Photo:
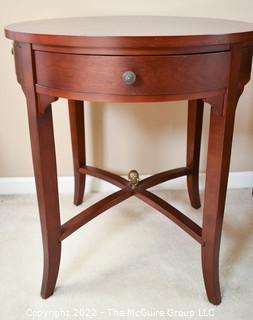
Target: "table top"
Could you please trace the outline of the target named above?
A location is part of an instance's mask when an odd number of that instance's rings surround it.
[[[206,18],[181,17],[151,16],[98,16],[96,17],[82,17],[66,18],[39,20],[23,22],[7,26],[6,29],[10,31],[26,33],[71,36],[107,37],[108,36],[169,36],[208,35],[229,34],[253,31],[253,24],[245,22]]]
[[[55,41],[55,37],[61,37],[61,42],[56,44],[67,45],[75,40],[91,40],[97,38],[112,38],[120,40],[123,38],[153,38],[163,37],[173,41],[178,37],[182,41],[188,37],[194,40],[199,40],[213,44],[222,44],[234,42],[238,42],[238,40],[253,41],[253,23],[207,18],[156,16],[98,16],[96,17],[83,17],[65,18],[28,21],[10,25],[5,28],[6,36],[10,39],[27,42],[32,42],[51,44]]]

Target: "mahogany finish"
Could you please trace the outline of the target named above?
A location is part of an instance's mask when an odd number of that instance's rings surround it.
[[[72,151],[73,156],[74,178],[75,183],[74,190],[74,205],[80,205],[83,199],[85,186],[86,176],[85,174],[81,174],[79,170],[81,167],[86,165],[85,142],[84,114],[83,101],[68,100],[69,110],[69,114],[71,135]]]
[[[189,101],[188,106],[187,136],[187,165],[191,170],[191,174],[187,175],[187,183],[189,196],[192,206],[197,209],[201,207],[199,192],[199,168],[201,140],[202,129],[203,113],[204,102],[200,99],[194,100]]]
[[[17,80],[21,85],[27,100],[30,132],[35,176],[40,215],[44,255],[44,268],[41,295],[46,298],[53,294],[59,269],[61,250],[61,242],[79,228],[109,208],[132,196],[136,196],[173,221],[197,241],[201,244],[203,275],[208,298],[211,303],[218,304],[222,301],[219,280],[219,253],[233,133],[236,105],[246,83],[250,80],[253,42],[253,25],[248,23],[200,18],[156,17],[88,17],[82,18],[47,20],[22,23],[6,27],[6,36],[14,41],[14,52]],[[84,100],[99,101],[145,102],[181,100],[188,100],[187,152],[186,166],[156,174],[140,181],[137,171],[133,170],[129,173],[129,181],[115,174],[86,164],[85,151]],[[60,96],[68,99],[75,183],[74,202],[78,206],[83,200],[86,175],[91,175],[116,185],[120,190],[101,200],[61,225],[57,184],[57,175],[51,106]],[[171,205],[147,190],[153,186],[181,176],[186,176],[190,201],[194,208],[200,208],[199,183],[199,163],[204,102],[211,104],[206,181],[202,228]],[[124,72],[128,72],[127,78],[123,77]]]
[[[227,86],[230,61],[230,53],[226,52],[207,54],[163,56],[96,56],[40,52],[35,52],[36,73],[37,83],[40,87],[53,88],[75,92],[91,93],[100,94],[140,96],[145,95],[174,95],[179,94],[183,96],[188,93],[219,90]],[[121,76],[126,70],[130,70],[136,73],[136,82],[132,85],[126,85],[122,80]],[[213,68],[214,63],[217,68]],[[78,83],[75,79],[79,79]]]

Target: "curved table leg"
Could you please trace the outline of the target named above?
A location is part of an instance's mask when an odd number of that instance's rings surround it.
[[[57,178],[55,151],[52,116],[51,105],[47,106],[49,101],[53,99],[45,96],[39,96],[35,99],[28,96],[27,101],[30,133],[32,149],[33,161],[40,217],[43,243],[44,259],[43,278],[41,292],[41,297],[46,298],[53,294],[58,274],[61,254],[61,242],[59,241],[61,233],[60,217]],[[45,110],[42,114],[37,110]]]
[[[233,67],[230,73],[228,89],[224,96],[219,96],[208,99],[211,106],[207,164],[206,177],[205,194],[203,214],[202,239],[202,268],[207,295],[210,302],[217,305],[221,302],[221,296],[219,278],[219,256],[221,236],[226,196],[231,153],[234,124],[236,107],[240,96],[243,91],[243,87],[244,83],[241,84],[239,80],[241,75],[242,57],[242,51],[239,45],[234,44],[231,49],[231,59]]]
[[[187,135],[187,167],[193,172],[187,176],[187,184],[188,192],[190,200],[192,207],[197,209],[201,206],[199,190],[199,165],[201,142],[202,129],[203,115],[203,109],[204,103],[202,99],[192,100],[188,102],[188,112]]]
[[[78,205],[82,203],[84,194],[85,186],[86,175],[84,173],[80,173],[79,169],[86,165],[85,152],[85,140],[84,117],[84,110],[83,101],[68,100],[69,111],[70,127],[71,132],[72,152],[73,156],[74,178],[74,204]]]
[[[202,267],[205,285],[209,301],[214,304],[219,304],[221,301],[221,297],[219,279],[219,253],[223,219],[226,195],[228,177],[231,151],[235,112],[232,107],[230,111],[220,115],[215,112],[213,107],[211,111],[207,166],[206,181],[203,217],[202,237],[203,241],[202,250]]]

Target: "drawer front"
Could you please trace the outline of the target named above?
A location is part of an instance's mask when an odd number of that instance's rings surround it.
[[[134,96],[135,95],[170,95],[183,94],[208,91],[227,88],[230,63],[230,52],[224,52],[204,54],[165,56],[102,56],[82,55],[55,53],[36,51],[35,55],[37,78],[37,84],[51,88],[75,92],[98,94]],[[131,71],[131,73],[126,74],[125,71]],[[124,72],[126,77],[123,76]]]

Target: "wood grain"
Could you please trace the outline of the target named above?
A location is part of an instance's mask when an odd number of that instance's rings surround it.
[[[44,256],[44,267],[41,294],[43,298],[49,297],[54,291],[60,263],[61,249],[61,241],[92,219],[101,213],[131,196],[136,196],[172,220],[201,244],[202,268],[207,295],[210,302],[218,305],[221,301],[219,277],[219,254],[232,142],[236,105],[245,85],[250,80],[252,59],[253,37],[253,24],[201,18],[151,17],[90,17],[88,18],[62,19],[20,23],[6,27],[5,32],[6,36],[14,41],[14,54],[17,78],[27,99],[28,113],[33,160],[41,224]],[[187,158],[185,167],[164,171],[141,181],[134,187],[125,179],[113,173],[87,165],[85,156],[84,118],[83,101],[142,102],[171,101],[180,99],[188,100]],[[69,110],[75,182],[74,204],[82,203],[86,174],[111,182],[121,189],[72,218],[61,226],[57,180],[57,173],[51,105],[59,97],[69,98]],[[207,164],[207,169],[202,228],[177,209],[145,189],[173,178],[186,175],[191,205],[197,209],[200,205],[198,180],[203,108],[203,100],[211,105],[211,109]],[[136,82],[132,85],[126,85],[122,80],[122,73],[130,70],[136,74]]]
[[[148,56],[133,57],[76,55],[40,52],[35,52],[36,76],[38,85],[50,88],[54,88],[67,91],[116,95],[136,96],[143,95],[158,95],[181,94],[199,92],[209,90],[217,90],[225,88],[228,83],[228,75],[230,63],[230,53],[226,52],[207,54],[170,56]],[[132,85],[126,85],[122,79],[122,73],[131,70],[136,74],[136,82]]]

